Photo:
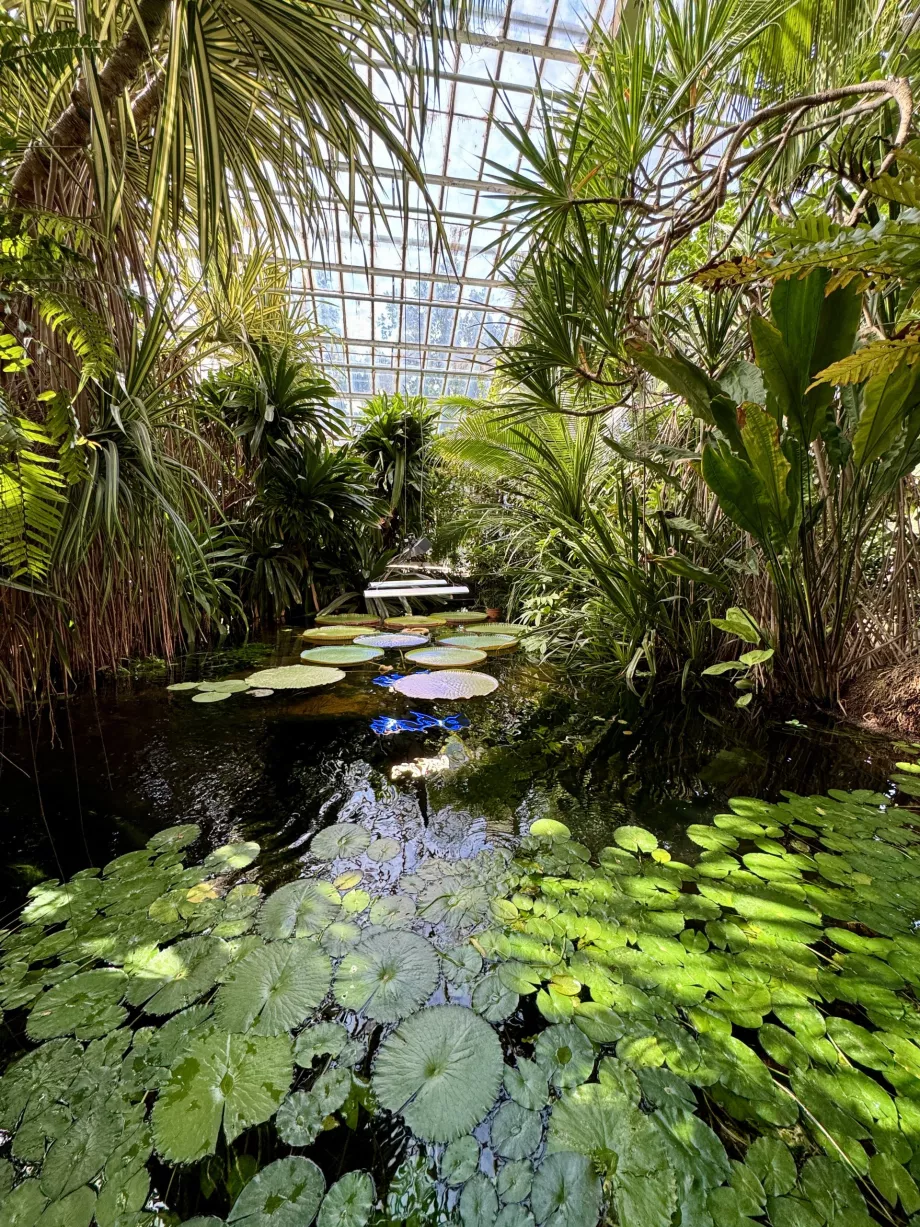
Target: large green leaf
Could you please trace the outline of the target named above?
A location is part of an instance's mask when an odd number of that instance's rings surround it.
[[[36,1116],[57,1099],[66,1099],[67,1092],[80,1071],[83,1054],[81,1047],[72,1039],[56,1039],[33,1050],[8,1067],[0,1082],[0,1127],[11,1131],[15,1130],[21,1118],[29,1119]]]
[[[765,513],[765,498],[758,479],[748,463],[732,453],[724,443],[705,445],[702,454],[702,473],[706,483],[718,499],[722,511],[736,525],[762,543],[770,539],[770,525]]]
[[[853,465],[860,469],[880,458],[894,443],[904,424],[907,413],[914,407],[920,394],[920,364],[909,365],[903,360],[894,370],[875,376],[867,382],[863,390],[863,408],[853,436]]]
[[[291,883],[279,889],[267,898],[261,910],[259,924],[264,937],[271,939],[320,935],[331,922],[341,918],[342,906],[339,894],[329,882],[307,880]]]
[[[231,951],[224,941],[215,937],[205,936],[188,939],[154,952],[148,957],[140,956],[131,960],[125,965],[130,977],[126,999],[133,1005],[145,1004],[146,1012],[156,1014],[170,1014],[182,1009],[211,989],[230,960]]]
[[[472,1011],[458,1006],[438,1006],[420,1011],[402,1023],[381,1047],[374,1070],[373,1086],[381,1106],[402,1115],[412,1131],[425,1140],[447,1142],[473,1129],[486,1114],[498,1094],[503,1070],[501,1047],[493,1029]]]
[[[750,320],[749,327],[757,365],[762,372],[767,393],[767,410],[778,422],[788,418],[791,424],[799,419],[802,396],[807,385],[807,376],[803,376],[795,356],[788,346],[779,328],[764,317],[754,314]]]
[[[365,828],[353,823],[337,823],[321,830],[312,839],[310,849],[314,856],[323,861],[332,861],[338,858],[354,858],[367,849],[371,841],[371,835]]]
[[[79,1039],[90,1039],[107,1034],[125,1020],[127,1013],[119,1004],[124,996],[128,981],[124,973],[115,969],[98,969],[78,974],[51,988],[38,999],[27,1020],[27,1033],[31,1039],[38,1040],[73,1034]]]
[[[537,1169],[531,1190],[531,1203],[536,1220],[540,1227],[595,1227],[599,1220],[601,1200],[601,1185],[587,1158],[580,1154],[555,1153],[548,1156]]]
[[[122,1118],[106,1112],[91,1113],[74,1122],[70,1129],[54,1142],[45,1158],[41,1178],[41,1190],[52,1199],[61,1199],[91,1180],[101,1171],[109,1155],[120,1138],[124,1123]]]
[[[308,1227],[313,1221],[325,1191],[325,1180],[319,1167],[309,1159],[299,1155],[277,1160],[261,1170],[243,1189],[229,1213],[227,1222],[242,1227]]]
[[[328,956],[311,940],[304,937],[274,942],[255,950],[236,965],[228,982],[223,985],[217,995],[215,1008],[218,1024],[227,1031],[252,1033],[258,1035],[279,1035],[301,1024],[311,1010],[321,1003],[329,987],[332,972]]]
[[[788,533],[795,530],[795,522],[791,511],[787,480],[792,468],[780,448],[779,429],[774,418],[755,404],[748,403],[743,406],[744,422],[741,432],[751,467],[757,476],[765,496],[770,518],[778,526]],[[800,504],[797,498],[794,510],[798,510]]]
[[[317,1227],[366,1227],[376,1200],[376,1192],[373,1180],[369,1173],[364,1171],[351,1171],[330,1187],[323,1201],[317,1220]]]
[[[393,1022],[411,1013],[426,1001],[437,985],[440,969],[437,954],[427,940],[413,933],[395,931],[369,936],[343,958],[335,979],[335,996],[340,1005],[361,1012],[380,1022]]]
[[[211,1030],[194,1039],[173,1066],[155,1104],[151,1118],[156,1149],[166,1160],[189,1163],[215,1152],[221,1126],[229,1143],[250,1125],[261,1123],[274,1114],[289,1089],[293,1073],[290,1038],[246,1036]]]
[[[539,1145],[542,1134],[542,1119],[539,1112],[527,1109],[511,1100],[500,1107],[492,1121],[490,1131],[492,1148],[499,1156],[509,1159],[522,1159],[534,1152]]]

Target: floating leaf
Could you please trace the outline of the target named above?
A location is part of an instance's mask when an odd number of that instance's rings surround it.
[[[512,1101],[504,1104],[499,1108],[492,1122],[490,1134],[493,1150],[500,1156],[510,1159],[522,1159],[534,1152],[539,1145],[542,1134],[542,1119],[539,1112],[526,1109],[516,1102]]]
[[[250,686],[256,688],[266,688],[274,690],[285,689],[307,689],[332,684],[341,680],[346,676],[341,669],[315,666],[297,665],[290,665],[258,671],[246,679]]]
[[[342,903],[339,895],[330,883],[306,880],[294,882],[280,888],[267,898],[261,910],[259,923],[262,934],[268,939],[313,936],[320,934],[331,922],[340,918],[342,911]]]
[[[125,1020],[127,1013],[119,1004],[124,997],[129,978],[121,971],[114,969],[97,969],[72,976],[42,994],[34,1006],[27,1021],[26,1028],[29,1039],[38,1040],[73,1034],[79,1039],[90,1039],[107,1034]]]
[[[425,634],[414,634],[404,632],[400,633],[363,635],[355,639],[354,644],[374,649],[393,649],[402,651],[425,645],[429,642],[429,636]]]
[[[232,1142],[245,1128],[264,1121],[274,1114],[289,1089],[293,1073],[290,1040],[286,1037],[265,1037],[236,1035],[209,1029],[191,1042],[174,1064],[154,1106],[151,1118],[156,1149],[165,1158],[174,1162],[193,1162],[215,1151],[222,1124],[227,1143]]]
[[[545,1106],[549,1099],[548,1081],[545,1069],[535,1061],[519,1058],[516,1067],[506,1066],[504,1070],[504,1086],[513,1101],[530,1110],[538,1110]]]
[[[443,617],[431,615],[410,615],[391,616],[385,619],[385,625],[392,628],[411,627],[427,627],[432,628],[446,625],[446,621]]]
[[[514,635],[500,634],[467,634],[444,637],[439,640],[439,644],[449,648],[471,649],[488,653],[514,651],[518,645],[518,637]]]
[[[451,625],[463,625],[463,626],[486,622],[488,615],[484,612],[480,611],[458,610],[456,611],[446,611],[439,614],[443,621]]]
[[[483,1174],[477,1172],[465,1185],[461,1194],[459,1205],[460,1215],[464,1227],[493,1227],[498,1211],[498,1199],[491,1181]]]
[[[361,646],[354,643],[338,646],[322,646],[306,650],[300,653],[300,659],[307,664],[345,667],[365,664],[380,658],[384,652],[378,647]]]
[[[410,1014],[428,999],[436,986],[439,976],[439,965],[436,953],[429,942],[420,936],[406,932],[394,932],[374,935],[364,940],[344,958],[336,976],[334,992],[340,1006],[362,1012],[379,1022],[391,1022]]]
[[[550,1027],[539,1035],[535,1045],[535,1060],[543,1067],[552,1083],[559,1088],[574,1087],[589,1078],[594,1066],[595,1055],[592,1043],[579,1028],[571,1024],[563,1024]]]
[[[260,845],[252,840],[224,845],[216,849],[207,856],[202,866],[203,870],[209,873],[223,873],[248,867],[258,856],[260,852]]]
[[[446,669],[439,672],[428,674],[412,674],[394,683],[391,689],[407,697],[417,699],[447,699],[456,700],[483,696],[492,692],[498,687],[498,680],[488,675],[476,672],[454,672]]]
[[[344,614],[336,614],[316,615],[314,621],[317,626],[337,625],[354,626],[373,626],[378,624],[380,620],[376,614],[346,613]]]
[[[200,683],[193,681],[184,681],[182,682],[174,683],[167,686],[166,689],[169,692],[181,692],[197,690]]]
[[[504,1203],[518,1203],[527,1199],[530,1195],[533,1178],[533,1170],[531,1165],[527,1160],[504,1163],[500,1169],[496,1183],[496,1188],[500,1201]]]
[[[571,830],[563,823],[553,819],[542,818],[536,820],[530,825],[529,834],[536,837],[556,839],[571,839]]]
[[[204,681],[199,684],[199,689],[213,691],[232,693],[239,693],[249,690],[249,683],[241,679],[228,679],[230,678],[213,681]]]
[[[325,1114],[319,1100],[309,1092],[298,1091],[289,1095],[279,1107],[275,1120],[276,1128],[281,1139],[290,1146],[301,1147],[310,1145],[322,1131]]]
[[[480,1159],[480,1145],[472,1135],[465,1135],[454,1140],[446,1147],[441,1160],[440,1171],[441,1177],[448,1185],[453,1186],[464,1184],[478,1171]]]
[[[294,1156],[274,1161],[259,1172],[244,1188],[231,1209],[227,1219],[228,1224],[237,1224],[241,1227],[307,1227],[313,1220],[322,1199],[325,1188],[325,1180],[319,1167],[309,1159],[299,1156]]]
[[[617,845],[628,851],[635,851],[650,852],[659,846],[656,837],[642,827],[627,825],[617,827],[613,833],[613,837]]]
[[[370,920],[373,925],[392,929],[404,927],[409,924],[416,914],[416,904],[410,897],[401,895],[379,897],[373,901],[370,912]]]
[[[232,697],[231,692],[224,690],[210,690],[203,691],[192,696],[192,702],[199,704],[211,704],[220,702],[228,699]]]
[[[447,1142],[471,1130],[485,1116],[498,1094],[503,1068],[501,1048],[494,1030],[470,1009],[456,1006],[439,1006],[423,1010],[403,1022],[381,1047],[374,1070],[373,1085],[381,1106],[402,1115],[410,1129],[423,1140]]]
[[[328,956],[311,940],[301,938],[275,942],[255,950],[235,966],[231,977],[218,992],[215,1005],[218,1024],[227,1032],[251,1032],[256,1035],[279,1035],[300,1024],[310,1011],[321,1003],[330,985],[332,970]]]
[[[96,1195],[94,1189],[83,1186],[47,1206],[36,1223],[36,1227],[88,1227],[93,1220],[96,1209]]]
[[[68,1130],[51,1145],[42,1167],[41,1188],[44,1194],[54,1200],[59,1200],[88,1182],[101,1171],[122,1133],[123,1119],[104,1110],[83,1117],[74,1122]]]
[[[507,988],[497,973],[492,972],[483,977],[473,990],[471,1002],[473,1009],[488,1021],[495,1023],[505,1020],[517,1009],[519,998],[517,993]]]
[[[370,1174],[364,1171],[354,1171],[346,1174],[329,1189],[323,1201],[317,1220],[317,1227],[366,1227],[376,1200],[376,1190]]]
[[[547,1157],[535,1172],[531,1194],[531,1203],[537,1223],[551,1227],[595,1227],[600,1217],[601,1193],[600,1182],[593,1172],[589,1160],[581,1154],[557,1153]]]
[[[350,859],[359,856],[371,843],[371,835],[365,828],[353,823],[337,823],[319,831],[313,838],[310,845],[311,852],[318,859],[324,861],[332,861],[338,858]]]
[[[334,922],[325,929],[319,940],[322,947],[332,958],[341,958],[360,941],[363,932],[360,926],[351,921],[344,920]]]
[[[141,956],[127,961],[126,968],[130,974],[127,997],[131,1005],[144,1005],[146,1012],[154,1014],[171,1014],[192,1003],[214,986],[230,959],[231,953],[225,942],[216,937],[197,937],[182,941],[152,953],[150,957]]]
[[[373,840],[366,849],[366,854],[371,861],[378,862],[386,862],[394,859],[402,852],[402,845],[398,840],[388,837],[383,837]]]
[[[407,653],[407,660],[428,669],[456,669],[469,667],[481,663],[486,660],[486,653],[480,650],[445,647],[417,648]]]
[[[348,1033],[342,1024],[331,1022],[320,1022],[309,1027],[297,1036],[294,1051],[294,1060],[300,1067],[309,1068],[316,1057],[326,1055],[337,1057],[342,1051],[348,1039]]]
[[[796,1170],[795,1163],[787,1146],[777,1138],[763,1137],[755,1140],[749,1148],[744,1160],[761,1182],[768,1196],[781,1196],[791,1191],[796,1181]]]

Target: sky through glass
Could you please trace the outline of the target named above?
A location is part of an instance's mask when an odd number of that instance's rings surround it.
[[[488,161],[517,166],[519,159],[495,124],[513,110],[528,126],[534,122],[536,80],[546,91],[575,87],[581,68],[577,53],[592,22],[610,23],[616,0],[502,0],[505,9],[478,32],[466,34],[450,60],[425,128],[421,162],[430,194],[441,212],[451,254],[435,251],[432,223],[420,191],[408,186],[408,225],[397,202],[397,178],[381,151],[381,196],[393,192],[383,218],[358,205],[360,239],[350,229],[347,217],[330,202],[320,236],[310,240],[294,280],[324,331],[320,359],[333,382],[341,389],[343,407],[353,416],[371,393],[400,391],[429,397],[485,395],[490,381],[490,336],[502,338],[509,323],[510,290],[494,273],[491,247],[500,229],[488,222],[504,205],[490,179]],[[379,98],[391,97],[385,71],[373,73],[371,84]]]

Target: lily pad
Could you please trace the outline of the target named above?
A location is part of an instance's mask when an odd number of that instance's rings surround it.
[[[373,1087],[382,1107],[402,1115],[411,1131],[426,1141],[446,1142],[471,1131],[488,1112],[500,1088],[503,1066],[501,1047],[493,1029],[472,1011],[460,1006],[438,1006],[423,1010],[404,1021],[381,1046],[373,1074]]]
[[[309,939],[300,938],[274,942],[255,950],[235,966],[231,977],[218,992],[215,1007],[218,1024],[226,1031],[259,1035],[279,1035],[300,1024],[310,1011],[321,1003],[329,987],[332,971],[328,955]]]
[[[498,1200],[493,1184],[483,1173],[477,1172],[465,1185],[461,1194],[459,1205],[460,1215],[463,1227],[493,1227],[498,1211]]]
[[[444,637],[438,641],[441,646],[462,649],[471,649],[488,653],[516,651],[519,643],[518,637],[513,635],[490,634],[467,634]]]
[[[537,1223],[549,1227],[596,1227],[600,1216],[601,1186],[588,1158],[582,1155],[564,1152],[549,1155],[535,1172],[531,1194],[531,1203]]]
[[[342,960],[335,981],[335,998],[343,1007],[366,1013],[371,1018],[380,1022],[393,1022],[413,1012],[429,998],[437,984],[439,976],[439,962],[435,950],[427,940],[415,934],[406,932],[393,932],[374,935],[364,940]]]
[[[143,1005],[146,1011],[153,1014],[172,1014],[190,1004],[212,988],[229,961],[231,954],[229,947],[219,938],[205,936],[188,939],[154,952],[151,957],[130,958],[125,966],[131,975],[126,999],[134,1006]]]
[[[229,1144],[246,1128],[269,1119],[277,1111],[289,1088],[293,1074],[290,1038],[286,1037],[264,1037],[207,1030],[192,1041],[175,1062],[153,1108],[151,1120],[156,1148],[165,1159],[180,1163],[193,1162],[215,1152],[221,1127]]]
[[[384,652],[378,648],[352,644],[339,646],[327,646],[310,649],[300,653],[300,659],[309,664],[338,666],[343,667],[364,664],[380,658]]]
[[[224,873],[245,868],[256,860],[260,852],[260,845],[254,841],[245,841],[223,845],[216,849],[207,856],[203,864],[202,868],[209,873]]]
[[[478,1171],[480,1159],[480,1147],[475,1137],[466,1134],[454,1140],[446,1147],[441,1160],[440,1171],[441,1178],[450,1186],[457,1186],[465,1183]]]
[[[317,1227],[365,1227],[371,1215],[376,1199],[376,1192],[372,1176],[367,1171],[354,1171],[346,1174],[329,1189],[322,1203],[317,1220]]]
[[[459,610],[455,611],[445,612],[439,615],[448,625],[468,626],[487,621],[488,616],[485,612],[479,611]]]
[[[593,1044],[575,1024],[560,1024],[548,1028],[538,1036],[535,1047],[535,1059],[546,1071],[551,1082],[558,1088],[574,1087],[587,1080],[593,1071],[595,1057]]]
[[[314,620],[317,626],[339,625],[374,626],[378,624],[379,619],[375,614],[346,613],[338,614],[317,615]]]
[[[447,624],[446,619],[440,616],[428,615],[413,615],[409,614],[385,618],[385,625],[392,628],[409,627],[439,627]]]
[[[507,1204],[519,1203],[527,1199],[531,1192],[533,1177],[533,1169],[529,1161],[523,1160],[504,1163],[500,1169],[496,1183],[496,1187],[500,1201]]]
[[[326,1055],[337,1057],[342,1051],[348,1040],[348,1033],[342,1024],[327,1021],[323,1021],[308,1027],[297,1036],[294,1052],[294,1060],[300,1067],[309,1068],[316,1057]]]
[[[121,1025],[128,1015],[120,1004],[128,984],[128,979],[122,971],[108,968],[88,971],[72,976],[43,993],[36,1002],[27,1020],[26,1028],[29,1039],[40,1040],[71,1034],[83,1040],[99,1037]]]
[[[353,642],[356,638],[364,633],[362,627],[354,625],[345,625],[340,624],[316,627],[302,632],[301,639],[318,646],[327,646]]]
[[[518,993],[505,986],[497,972],[490,972],[480,980],[473,990],[471,1002],[473,1009],[489,1022],[496,1023],[505,1020],[517,1009],[519,998]]]
[[[355,645],[372,649],[407,651],[411,649],[423,646],[429,642],[429,636],[425,634],[413,634],[405,632],[401,633],[362,635],[354,641]]]
[[[123,1118],[101,1110],[83,1117],[73,1123],[69,1129],[53,1143],[47,1154],[42,1168],[41,1181],[42,1192],[53,1200],[62,1199],[92,1179],[101,1170],[120,1139],[123,1128]]]
[[[493,634],[512,635],[519,638],[527,634],[532,628],[516,624],[497,622],[484,622],[476,624],[471,624],[467,628],[469,634]]]
[[[267,898],[262,907],[259,920],[260,931],[268,939],[311,936],[319,935],[332,921],[340,918],[342,914],[341,898],[331,883],[309,880],[291,883],[280,888]]]
[[[233,693],[240,693],[249,690],[249,683],[242,679],[236,679],[228,678],[214,681],[208,681],[199,683],[199,689],[204,690]]]
[[[189,681],[174,683],[167,686],[166,689],[169,692],[181,692],[197,690],[199,686],[199,682]]]
[[[482,663],[486,658],[486,653],[480,650],[446,647],[417,648],[407,654],[407,659],[426,668],[435,669],[454,669],[468,667]]]
[[[210,690],[206,691],[202,691],[192,696],[192,702],[200,704],[211,704],[223,701],[232,697],[232,692],[224,690]]]
[[[516,1067],[506,1066],[504,1072],[504,1086],[512,1100],[528,1110],[537,1110],[543,1108],[549,1101],[548,1079],[545,1069],[535,1061],[519,1058]]]
[[[308,689],[335,683],[343,679],[345,675],[341,669],[302,665],[291,665],[257,671],[246,680],[255,688],[268,688],[273,690],[286,689]]]
[[[371,835],[365,828],[353,823],[337,823],[325,828],[317,833],[311,841],[310,848],[313,855],[323,861],[332,861],[338,858],[350,859],[359,856],[371,843]]]
[[[325,1180],[319,1166],[300,1155],[274,1161],[259,1172],[243,1189],[229,1213],[227,1222],[242,1227],[307,1227],[314,1219],[325,1189]]]
[[[416,914],[416,904],[411,898],[401,895],[379,897],[373,901],[370,912],[371,924],[390,929],[406,927],[412,920]]]
[[[388,837],[382,837],[374,840],[366,849],[366,854],[369,859],[377,863],[383,863],[395,859],[402,851],[402,844],[398,840]]]
[[[483,696],[493,692],[498,686],[498,680],[486,674],[474,672],[461,672],[444,670],[440,672],[425,674],[413,674],[403,678],[393,684],[392,689],[407,697],[417,699],[446,699],[457,700]]]
[[[311,1145],[322,1131],[325,1114],[319,1100],[309,1092],[298,1091],[289,1095],[281,1105],[275,1118],[275,1126],[282,1141],[291,1146],[302,1147]]]
[[[542,1119],[539,1112],[527,1109],[513,1101],[501,1105],[492,1122],[490,1134],[493,1151],[505,1158],[519,1160],[531,1155],[539,1146],[542,1134]]]

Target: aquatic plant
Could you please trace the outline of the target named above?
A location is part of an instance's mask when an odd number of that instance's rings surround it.
[[[514,651],[517,647],[519,641],[517,635],[501,634],[470,634],[454,635],[442,638],[439,642],[439,646],[463,648],[470,648],[488,653],[505,650]]]
[[[398,693],[414,699],[458,699],[478,697],[491,693],[498,687],[498,680],[485,674],[468,671],[455,671],[444,669],[432,674],[417,672],[402,678],[392,684],[392,688]]]
[[[383,654],[382,650],[350,644],[346,645],[322,647],[309,649],[300,653],[300,659],[309,664],[340,666],[364,664],[380,658]]]
[[[786,796],[778,805],[742,797],[668,849],[640,825],[619,825],[596,857],[558,819],[537,819],[513,851],[490,848],[467,860],[415,854],[357,822],[337,823],[312,837],[315,873],[263,896],[253,868],[260,849],[252,842],[224,845],[189,867],[182,854],[200,835],[193,825],[170,828],[102,868],[33,887],[18,924],[0,933],[0,1002],[24,1048],[0,1077],[0,1125],[11,1137],[0,1163],[0,1223],[153,1226],[162,1211],[221,1214],[190,1222],[364,1224],[418,1223],[651,1227],[861,1227],[904,1224],[920,1211],[919,859],[916,814],[875,793],[833,791],[827,796]],[[318,1139],[365,1121],[386,1131],[386,1114],[399,1116],[414,1138],[400,1166],[347,1172],[327,1191]],[[904,779],[920,776],[918,764],[904,761]]]
[[[433,647],[416,649],[407,653],[406,659],[416,664],[424,665],[431,669],[454,669],[467,667],[483,663],[487,657],[484,651],[461,648],[437,646]]]
[[[399,615],[386,618],[385,625],[391,628],[398,629],[402,627],[412,628],[417,627],[435,628],[446,625],[445,619],[439,615]]]
[[[320,626],[306,630],[302,633],[301,638],[311,643],[323,645],[350,643],[364,633],[360,625],[346,624],[336,624],[334,625]]]
[[[345,675],[341,669],[307,665],[291,665],[261,670],[251,675],[247,680],[253,688],[268,688],[273,690],[284,689],[304,689],[333,684],[343,679]]]
[[[354,644],[375,648],[404,650],[425,645],[430,640],[426,634],[413,634],[402,632],[404,633],[362,635],[354,640]]]

